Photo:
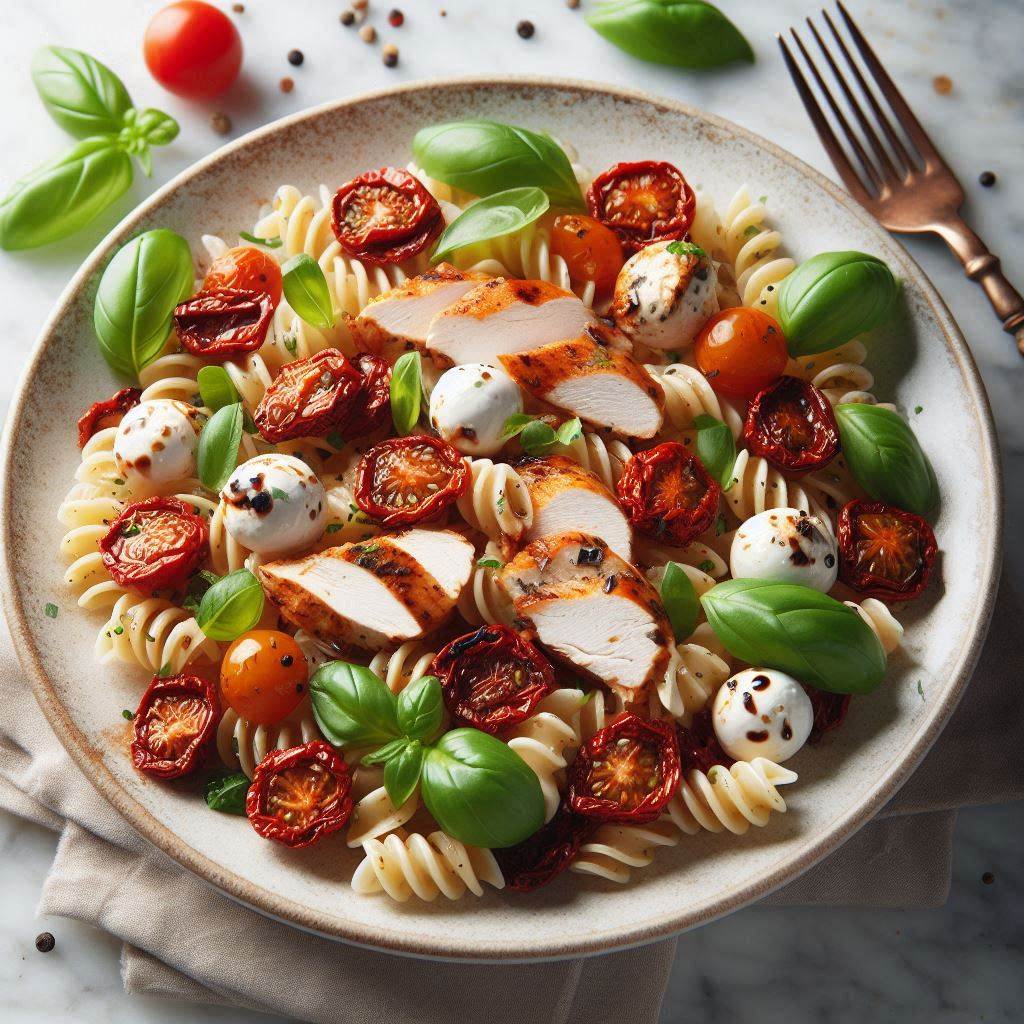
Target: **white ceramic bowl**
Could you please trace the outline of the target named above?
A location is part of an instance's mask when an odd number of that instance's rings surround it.
[[[819,174],[769,143],[730,123],[672,102],[596,85],[553,80],[462,80],[407,86],[319,107],[280,121],[237,141],[186,171],[126,218],[84,263],[47,323],[11,411],[4,474],[4,571],[10,624],[30,682],[58,736],[87,776],[141,834],[187,868],[251,907],[298,926],[351,942],[414,955],[485,960],[554,958],[602,952],[671,935],[756,900],[815,864],[871,818],[907,777],[935,739],[963,692],[988,622],[999,566],[1000,482],[991,413],[974,363],[946,307],[905,251],[848,197]],[[407,162],[414,131],[430,122],[483,115],[546,130],[578,147],[581,159],[596,172],[622,159],[671,159],[722,208],[740,183],[770,197],[770,215],[796,259],[829,249],[860,249],[882,256],[904,281],[902,311],[868,357],[881,396],[922,411],[912,422],[936,468],[943,500],[936,531],[942,550],[942,586],[908,612],[906,642],[878,693],[855,701],[846,725],[820,748],[804,750],[791,764],[802,776],[785,794],[792,811],[745,835],[682,836],[678,847],[664,850],[625,887],[568,873],[546,889],[527,896],[488,891],[484,898],[397,905],[384,897],[357,897],[347,885],[360,851],[348,851],[341,833],[308,851],[292,852],[261,840],[240,819],[211,812],[187,787],[157,784],[134,773],[127,756],[121,708],[136,706],[143,678],[126,667],[96,665],[91,651],[100,619],[78,610],[63,587],[56,510],[78,464],[74,424],[82,409],[114,387],[91,333],[92,301],[100,269],[115,248],[137,231],[165,225],[189,239],[198,257],[202,232],[233,236],[252,225],[258,207],[286,181],[313,193],[321,181],[333,187],[368,167]],[[43,614],[47,601],[61,606],[56,621]]]

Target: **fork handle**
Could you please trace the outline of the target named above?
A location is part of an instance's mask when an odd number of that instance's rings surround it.
[[[1002,272],[999,258],[992,254],[976,233],[961,218],[955,218],[947,222],[936,225],[936,229],[963,265],[967,276],[981,285],[996,313],[1002,321],[1004,330],[1015,337],[1019,353],[1024,357],[1024,297],[1011,285]]]

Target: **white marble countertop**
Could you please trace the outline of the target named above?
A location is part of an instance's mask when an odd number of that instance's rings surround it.
[[[459,73],[534,73],[605,80],[675,97],[731,119],[773,140],[834,177],[783,69],[772,35],[816,8],[806,0],[754,4],[719,0],[749,37],[759,57],[755,66],[699,76],[641,64],[612,49],[581,22],[589,0],[574,12],[561,0],[516,0],[515,4],[468,0],[395,0],[407,17],[401,30],[387,27],[388,0],[371,3],[372,19],[383,39],[401,47],[399,68],[385,69],[378,51],[337,22],[345,0],[248,0],[236,19],[246,47],[245,79],[227,97],[207,105],[190,105],[167,95],[149,78],[141,57],[141,36],[158,0],[36,0],[30,5],[6,0],[0,35],[0,189],[67,143],[41,109],[27,72],[31,53],[42,44],[75,45],[104,60],[122,76],[137,103],[166,109],[182,122],[181,137],[156,154],[154,179],[141,179],[110,215],[60,248],[0,257],[0,416],[47,312],[82,258],[114,222],[156,186],[223,142],[208,125],[211,112],[224,110],[233,121],[232,137],[305,106],[393,83]],[[1024,805],[965,811],[958,822],[951,899],[943,909],[917,911],[749,909],[683,938],[663,1012],[663,1023],[689,1021],[853,1023],[864,1019],[905,1024],[1018,1021],[1024,1001],[1023,918]],[[850,7],[966,187],[968,219],[1002,259],[1009,278],[1024,287],[1024,85],[1019,44],[1024,35],[1022,0],[851,0]],[[121,990],[115,942],[64,919],[37,920],[34,905],[56,842],[51,834],[0,814],[0,907],[0,972],[5,1020],[128,1021],[144,1024],[251,1020],[249,1013],[129,997]],[[1024,417],[1020,413],[1024,366],[981,295],[938,240],[910,239],[907,245],[949,304],[970,343],[989,389],[1004,450],[1009,531],[1021,525],[1018,508],[1024,499]],[[1024,585],[1024,547],[1008,544],[1009,572]],[[57,935],[57,949],[45,956],[34,951],[33,937],[45,928]],[[536,35],[526,42],[514,30],[521,17],[535,21]],[[940,74],[952,79],[952,93],[938,96],[931,82]],[[997,173],[996,187],[984,190],[976,180],[983,169]],[[291,48],[302,49],[307,60],[296,69],[284,59]],[[284,75],[297,83],[289,95],[277,89]],[[994,872],[994,884],[982,884],[982,872]]]

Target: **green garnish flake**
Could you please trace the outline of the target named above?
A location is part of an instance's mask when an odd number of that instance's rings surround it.
[[[667,251],[675,255],[686,256],[706,257],[708,253],[701,247],[692,242],[680,241],[673,241],[667,247]]]
[[[493,557],[485,556],[477,560],[477,566],[483,568],[492,568],[497,569],[502,567],[503,563],[499,560]]]
[[[285,334],[282,338],[282,343],[291,356],[295,356],[297,353],[297,338],[291,334]]]
[[[763,195],[759,197],[758,202],[763,205],[766,204],[768,199],[767,195]]]
[[[278,487],[271,487],[271,494],[273,499],[282,501],[286,501],[290,500],[288,495],[285,491]]]
[[[922,681],[919,679],[917,682],[917,691],[923,701],[925,700],[925,696],[923,688]]]
[[[749,238],[755,235],[760,232],[761,228],[757,225],[752,224],[747,227],[743,233],[743,237]]]
[[[165,662],[160,668],[157,673],[158,677],[165,678],[170,676],[173,674],[172,667],[170,662]]]
[[[130,537],[138,535],[142,532],[141,526],[136,523],[132,523],[132,524],[122,529],[121,534],[124,537]]]
[[[57,605],[53,603],[45,603],[44,610],[46,616],[52,619],[56,619],[60,610]]]
[[[270,248],[278,248],[282,246],[283,242],[282,238],[265,238],[257,236],[248,232],[242,231],[238,235],[243,240],[255,244],[264,246]]]
[[[332,522],[327,525],[325,532],[328,534],[332,534],[340,531],[344,528],[342,524],[337,522]]]
[[[726,520],[723,513],[719,513],[715,522],[715,528],[716,536],[720,536],[726,531]]]
[[[506,503],[506,499],[503,492],[498,498],[496,503],[496,507],[498,514],[503,514],[505,510]]]
[[[915,414],[919,415],[923,410],[923,406],[919,405],[917,405],[914,409]]]
[[[119,486],[123,486],[126,482],[125,479],[119,477],[114,479],[114,483]]]
[[[129,709],[124,709],[122,712],[122,717],[127,720],[130,721],[134,720],[136,714]]]
[[[705,559],[696,567],[701,571],[709,574],[714,570],[715,566],[714,562],[709,559]]]
[[[124,627],[121,625],[117,625],[119,626],[114,627],[113,631],[115,635],[123,635],[124,631]]]

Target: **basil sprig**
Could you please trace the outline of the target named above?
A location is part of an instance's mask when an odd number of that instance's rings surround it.
[[[390,404],[393,422],[397,433],[402,436],[412,433],[419,421],[422,402],[422,370],[420,353],[413,351],[404,354],[396,360],[393,369],[390,387]]]
[[[248,777],[240,772],[212,777],[203,788],[207,805],[213,810],[236,815],[244,815],[246,798],[250,783]]]
[[[210,364],[200,368],[197,375],[197,379],[201,400],[206,407],[215,412],[225,406],[239,402],[239,395],[232,382],[229,375],[222,365]]]
[[[578,417],[564,422],[557,428],[553,428],[545,421],[527,414],[515,414],[507,418],[503,427],[503,440],[510,440],[518,435],[520,441],[520,445],[525,453],[532,456],[542,456],[569,445],[582,436],[582,423]]]
[[[792,356],[806,356],[828,350],[880,325],[889,315],[898,291],[898,283],[886,263],[876,257],[855,251],[823,252],[806,261],[784,279],[780,286],[778,307],[780,322]]]
[[[300,318],[313,326],[323,330],[331,329],[334,324],[334,314],[329,288],[323,272],[318,263],[307,254],[301,253],[289,259],[281,268],[283,292],[286,300]]]
[[[723,489],[728,489],[733,481],[733,471],[737,455],[735,443],[731,430],[724,422],[706,414],[702,414],[694,418],[694,426],[697,430],[696,451],[698,457],[709,474],[720,483]]]
[[[937,481],[931,464],[910,427],[898,414],[875,405],[847,403],[835,407],[844,456],[856,480],[872,498],[921,515],[930,513],[938,503],[939,497]]]
[[[871,692],[883,681],[887,657],[876,635],[855,610],[810,587],[758,579],[732,579],[714,587],[700,598],[712,630],[731,654],[742,661],[788,672],[800,681],[829,692],[858,694]]]
[[[656,585],[677,642],[684,642],[694,633],[699,615],[700,605],[694,586],[683,566],[670,560],[666,565]]]
[[[159,356],[170,333],[174,308],[191,292],[194,281],[194,269],[189,245],[181,236],[167,229],[155,229],[137,236],[121,247],[108,264],[101,277],[94,305],[94,328],[102,355],[116,373],[135,378],[143,368]]]
[[[413,142],[413,152],[416,161],[428,175],[477,196],[487,196],[510,189],[531,186],[542,188],[557,209],[584,210],[582,194],[568,157],[550,136],[523,128],[483,119],[474,119],[428,126],[417,132]]]
[[[744,36],[718,8],[701,0],[611,0],[599,4],[586,19],[587,23],[607,40],[627,53],[642,60],[689,69],[708,69],[736,61],[754,62],[754,53]]]
[[[244,421],[243,408],[240,401],[217,410],[205,424],[200,435],[197,448],[197,466],[199,478],[204,487],[217,493],[224,487],[238,463],[238,455],[242,437]]]
[[[436,243],[431,259],[434,264],[446,259],[458,250],[520,231],[543,216],[550,206],[548,196],[535,185],[505,190],[478,200],[465,209],[444,231]]]
[[[220,579],[207,590],[202,599],[195,619],[206,636],[217,641],[230,642],[255,627],[262,614],[264,606],[264,594],[258,579],[247,569],[239,569]]]

